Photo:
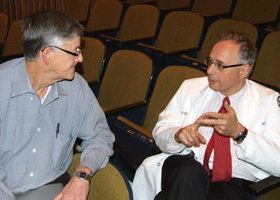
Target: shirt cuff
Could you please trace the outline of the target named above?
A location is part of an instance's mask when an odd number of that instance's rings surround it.
[[[236,149],[236,153],[237,151],[238,158],[244,158],[246,153],[247,148],[248,134],[247,136],[239,145],[235,140],[234,142]]]
[[[170,135],[173,137],[169,138],[169,139],[166,145],[166,149],[167,149],[169,153],[178,153],[182,151],[186,146],[185,145],[181,143],[177,143],[174,138],[175,134],[175,133]]]

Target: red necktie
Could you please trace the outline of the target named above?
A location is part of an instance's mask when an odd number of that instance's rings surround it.
[[[204,160],[203,164],[209,176],[210,171],[209,168],[209,160],[211,153],[214,147],[214,158],[212,172],[212,182],[223,181],[228,181],[231,179],[232,167],[231,159],[230,146],[230,141],[229,137],[225,137],[221,135],[220,135],[214,130],[210,140],[207,146],[206,151],[204,156]],[[224,102],[227,101],[230,105],[229,98],[225,97],[223,101],[223,105],[219,111],[219,113],[226,113],[226,111],[224,107]]]

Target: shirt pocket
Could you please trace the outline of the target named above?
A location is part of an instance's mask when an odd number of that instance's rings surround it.
[[[65,136],[61,134],[57,134],[56,138],[54,138],[54,140],[52,152],[52,161],[54,168],[59,167],[63,164],[68,157],[69,151],[70,153],[73,145],[71,145],[72,138],[68,137]]]

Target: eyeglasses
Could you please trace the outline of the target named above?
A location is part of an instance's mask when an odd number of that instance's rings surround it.
[[[80,50],[77,50],[77,53],[71,52],[69,51],[56,46],[49,46],[55,48],[56,48],[65,52],[74,56],[75,56],[75,59],[77,59],[82,51],[83,50],[78,49]],[[43,52],[45,49],[46,48],[48,47],[46,47],[40,51]]]
[[[207,67],[205,69],[207,70],[213,63],[214,65],[214,67],[220,71],[221,71],[225,68],[236,67],[244,65],[244,64],[228,65],[226,66],[217,61],[214,61],[212,58],[208,57],[206,58],[205,59],[205,63]]]

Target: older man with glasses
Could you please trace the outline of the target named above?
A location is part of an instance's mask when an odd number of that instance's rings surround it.
[[[247,186],[271,175],[280,176],[280,159],[274,159],[280,157],[280,131],[279,127],[280,121],[279,94],[273,90],[267,88],[247,79],[253,68],[257,54],[257,50],[250,42],[246,34],[236,32],[228,32],[220,35],[217,42],[212,49],[209,56],[205,60],[207,72],[207,77],[192,79],[184,81],[180,88],[162,113],[159,114],[159,119],[153,131],[153,136],[158,146],[164,153],[147,158],[137,170],[133,183],[133,190],[135,199],[156,200],[166,199],[171,200],[195,199],[200,200],[206,199],[221,200],[253,199],[251,195],[245,190]]]
[[[115,138],[109,128],[104,114],[87,83],[79,74],[75,73],[76,64],[83,61],[80,45],[84,29],[78,22],[67,15],[56,11],[42,11],[26,17],[21,24],[24,57],[11,60],[0,65],[0,172],[0,199],[10,200],[19,199],[38,200],[49,199],[77,199],[86,200],[89,190],[90,179],[99,169],[105,167],[110,157],[113,153],[112,149]],[[66,172],[72,161],[73,147],[77,138],[82,140],[81,146],[82,150],[81,162],[72,177]],[[61,187],[58,183],[63,183],[65,187]]]

